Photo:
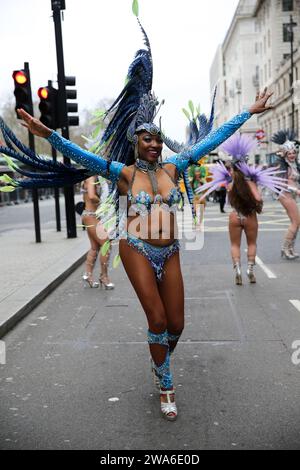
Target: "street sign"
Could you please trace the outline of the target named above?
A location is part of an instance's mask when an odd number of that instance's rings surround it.
[[[263,140],[265,137],[265,131],[261,129],[257,131],[256,134],[256,138],[259,140]]]

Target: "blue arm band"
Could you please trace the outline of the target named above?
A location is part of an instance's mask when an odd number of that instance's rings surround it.
[[[245,111],[224,124],[219,128],[213,131],[200,142],[191,147],[190,149],[177,155],[175,155],[165,160],[165,163],[171,163],[175,165],[179,173],[181,173],[187,169],[191,165],[195,164],[204,156],[216,148],[229,138],[233,134],[251,117],[251,113],[249,111]]]
[[[109,163],[107,160],[88,151],[82,149],[77,145],[64,138],[54,130],[51,135],[47,139],[52,146],[66,157],[70,158],[95,174],[100,175],[116,183],[120,178],[121,172],[125,165],[119,162],[113,162]]]

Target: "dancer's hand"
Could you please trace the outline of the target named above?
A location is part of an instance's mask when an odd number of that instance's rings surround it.
[[[17,109],[17,112],[24,122],[20,122],[25,127],[33,134],[37,136],[46,138],[50,136],[52,132],[53,131],[46,126],[39,120],[33,117],[24,110],[22,109]]]
[[[252,114],[260,114],[270,109],[274,109],[272,105],[268,105],[267,103],[270,98],[274,93],[275,92],[268,92],[267,88],[266,87],[262,93],[257,92],[256,99],[255,104],[254,104],[250,107],[249,112]]]

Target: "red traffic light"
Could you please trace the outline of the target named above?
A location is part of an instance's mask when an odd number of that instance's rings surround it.
[[[20,85],[24,85],[28,82],[28,78],[26,74],[23,70],[17,70],[19,71],[14,71],[12,76],[15,82]]]
[[[42,99],[47,100],[49,96],[49,89],[46,87],[41,87],[39,88],[37,93],[40,99]]]

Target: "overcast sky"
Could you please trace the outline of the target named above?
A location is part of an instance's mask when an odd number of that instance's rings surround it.
[[[154,64],[154,82],[153,89],[160,100],[164,98],[166,102],[162,110],[163,128],[172,137],[180,141],[184,140],[186,119],[181,111],[182,107],[186,106],[189,99],[201,104],[201,110],[208,112],[210,99],[209,82],[209,70],[218,45],[223,42],[239,0],[139,0],[140,12],[140,19],[150,39]],[[66,9],[64,13],[63,31],[66,74],[77,76],[78,103],[81,109],[86,108],[93,109],[96,103],[103,98],[115,98],[123,86],[128,67],[137,49],[142,46],[142,38],[136,20],[131,10],[132,0],[66,0]],[[0,0],[0,15],[1,21],[0,34],[1,56],[0,91],[0,106],[13,91],[12,71],[22,67],[25,60],[30,63],[33,94],[39,87],[47,84],[48,79],[56,80],[56,59],[53,20],[51,16],[51,0]]]

